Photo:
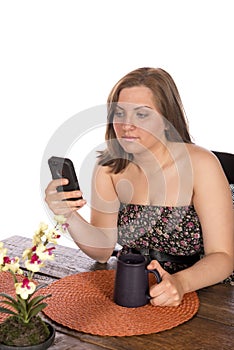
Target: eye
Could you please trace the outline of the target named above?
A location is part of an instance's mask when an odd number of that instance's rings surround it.
[[[124,116],[124,112],[120,110],[115,110],[114,115],[114,117],[119,118],[123,118]]]
[[[136,112],[138,113],[136,114],[139,119],[143,119],[147,117],[149,115],[146,113],[140,112]]]

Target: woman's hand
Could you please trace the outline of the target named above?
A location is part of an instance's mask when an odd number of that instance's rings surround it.
[[[56,180],[52,180],[49,184],[45,191],[45,200],[51,210],[57,215],[65,215],[63,216],[68,217],[70,216],[72,212],[77,211],[77,209],[83,207],[86,203],[87,202],[83,199],[73,200],[69,200],[67,199],[74,198],[78,198],[82,196],[82,192],[80,191],[62,192],[57,192],[57,187],[63,185],[67,185],[69,180],[65,179],[58,179]]]
[[[150,301],[152,305],[157,306],[177,306],[181,303],[184,293],[182,284],[176,276],[176,274],[172,275],[165,271],[161,266],[158,261],[152,260],[146,269],[157,269],[162,279],[162,281],[158,284],[153,285],[150,289],[150,295],[152,299]]]

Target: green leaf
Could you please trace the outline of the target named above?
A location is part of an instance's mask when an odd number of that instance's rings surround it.
[[[29,302],[28,306],[28,310],[32,309],[31,308],[39,303],[46,298],[53,296],[51,295],[53,294],[49,294],[44,296],[39,296],[35,297]]]
[[[0,303],[3,303],[10,306],[14,308],[15,310],[20,311],[20,310],[19,303],[18,305],[16,301],[15,303],[4,300],[0,300]]]
[[[18,314],[6,308],[2,307],[0,307],[0,312],[13,315],[18,315]]]
[[[0,294],[2,296],[3,296],[9,300],[10,300],[10,302],[5,301],[7,300],[1,300],[0,302],[8,304],[9,303],[9,305],[11,304],[12,306],[16,308],[18,305],[17,300],[10,296],[10,295],[3,293]]]
[[[30,319],[34,316],[35,316],[47,306],[47,303],[42,303],[38,305],[31,309],[28,315],[28,319]]]
[[[26,311],[27,309],[27,301],[23,299],[18,295],[17,296],[18,304],[20,305],[20,309],[24,312],[28,312]]]
[[[41,285],[37,285],[35,291],[29,296],[28,300],[32,298],[32,297],[36,292],[42,288],[44,288],[48,286],[47,284],[39,284]]]
[[[4,293],[0,293],[0,296],[2,296],[8,299],[13,302],[17,302],[13,297],[8,294]]]
[[[14,282],[15,283],[19,282],[18,281],[16,277],[14,272],[11,270],[7,270],[12,274]]]

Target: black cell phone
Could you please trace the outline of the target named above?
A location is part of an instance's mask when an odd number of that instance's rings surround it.
[[[52,176],[53,179],[67,178],[70,182],[66,185],[56,187],[58,192],[80,190],[79,184],[73,163],[69,158],[67,158],[52,156],[53,157],[49,158],[48,162]],[[78,197],[80,198],[71,198],[66,200],[73,200],[82,199],[82,197]]]

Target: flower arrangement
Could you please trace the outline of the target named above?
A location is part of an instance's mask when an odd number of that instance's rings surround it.
[[[18,257],[10,258],[7,254],[7,250],[0,241],[0,272],[9,271],[13,277],[16,296],[15,298],[8,294],[0,292],[0,296],[4,298],[0,302],[8,307],[0,307],[0,312],[11,315],[0,325],[0,343],[8,345],[19,346],[29,346],[41,343],[47,339],[49,335],[49,330],[46,324],[38,314],[48,305],[43,301],[52,295],[34,295],[38,290],[46,286],[46,284],[37,285],[33,280],[34,274],[38,272],[45,264],[46,260],[53,260],[55,247],[50,244],[57,244],[57,240],[60,236],[60,233],[65,233],[67,229],[66,219],[61,214],[54,217],[56,225],[51,230],[45,223],[41,223],[38,229],[35,233],[32,240],[32,247],[25,250],[22,255],[22,260],[24,260],[24,271],[20,267],[20,260]]]

